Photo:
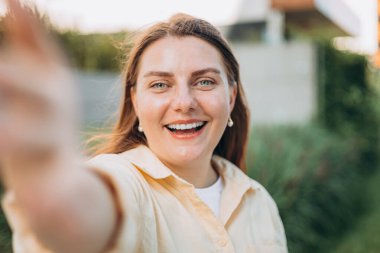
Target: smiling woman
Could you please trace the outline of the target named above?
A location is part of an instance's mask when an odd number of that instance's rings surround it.
[[[235,83],[229,84],[220,53],[211,45],[203,40],[193,36],[179,37],[168,36],[151,44],[142,55],[139,65],[139,73],[131,94],[134,108],[140,125],[144,130],[148,146],[169,168],[184,179],[189,179],[197,187],[204,187],[215,181],[216,173],[211,167],[210,163],[213,152],[226,128],[228,118],[232,111],[236,97],[237,87]]]
[[[124,94],[118,121],[107,141],[98,148],[97,155],[83,165],[68,137],[75,135],[62,119],[73,114],[72,107],[67,108],[61,103],[61,92],[71,82],[56,67],[60,60],[52,57],[56,51],[47,51],[40,43],[51,42],[41,33],[28,37],[22,33],[9,35],[16,49],[32,57],[30,62],[42,67],[35,69],[27,65],[17,70],[39,79],[38,86],[21,89],[21,94],[14,95],[16,103],[10,103],[8,108],[20,103],[29,109],[31,103],[37,109],[46,108],[45,100],[49,107],[57,109],[42,113],[46,124],[42,131],[36,128],[32,138],[9,139],[7,143],[22,145],[22,149],[3,147],[2,156],[4,180],[8,190],[3,204],[14,233],[15,253],[28,252],[68,252],[73,253],[102,252],[117,253],[128,252],[137,253],[244,252],[287,253],[286,238],[276,205],[262,185],[244,175],[244,163],[248,132],[248,112],[239,75],[239,66],[228,44],[217,29],[206,21],[182,14],[177,14],[167,21],[158,23],[142,32],[134,42],[125,67]],[[6,68],[0,68],[0,88],[8,92],[13,88],[31,84]],[[33,20],[15,1],[9,0],[16,22],[12,25],[21,31]],[[26,60],[23,55],[15,54],[11,61],[3,63],[8,67],[14,67]],[[59,138],[42,142],[38,139],[54,130]],[[40,91],[33,99],[26,99],[32,91]],[[54,94],[41,91],[50,85]],[[38,46],[32,48],[25,42],[30,40]],[[36,119],[40,114],[33,114],[27,118]],[[48,78],[53,70],[55,74],[53,79]],[[39,30],[38,24],[29,28]],[[43,55],[47,61],[39,62]],[[55,93],[60,99],[55,100]]]

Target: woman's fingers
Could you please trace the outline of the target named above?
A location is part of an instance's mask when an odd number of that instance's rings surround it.
[[[8,8],[8,12],[5,19],[5,31],[7,39],[9,40],[11,44],[16,43],[35,50],[39,45],[35,42],[38,40],[39,26],[36,21],[32,16],[30,12],[23,8],[18,0],[7,0]]]
[[[28,79],[21,75],[16,76],[11,74],[15,71],[5,73],[0,71],[0,155],[6,151],[9,153],[30,149],[45,148],[49,146],[65,145],[68,140],[74,135],[73,130],[77,123],[77,110],[74,92],[71,92],[67,89],[63,90],[62,87],[68,86],[73,81],[63,72],[55,72],[54,78],[48,75],[36,80],[33,77]],[[17,85],[18,83],[27,83],[31,85]],[[33,89],[30,87],[40,87]],[[41,87],[46,87],[42,90]]]
[[[33,97],[37,99],[49,101],[53,105],[57,103],[68,96],[71,96],[73,91],[73,82],[70,71],[67,67],[57,65],[44,68],[36,63],[32,56],[27,52],[7,52],[7,54],[0,54],[0,93],[21,94],[26,97]]]
[[[9,11],[5,18],[5,36],[10,46],[15,48],[15,50],[29,51],[31,53],[36,55],[38,60],[40,60],[42,64],[46,63],[51,64],[63,63],[63,55],[50,36],[49,37],[43,26],[36,16],[37,12],[35,8],[21,6],[19,0],[7,0]]]
[[[9,11],[5,19],[5,33],[6,45],[0,53],[0,89],[12,89],[19,92],[30,93],[30,95],[36,95],[47,99],[59,95],[59,97],[65,96],[65,93],[72,89],[72,81],[61,79],[70,79],[70,72],[63,55],[54,40],[50,37],[31,10],[22,6],[18,0],[7,0]]]
[[[72,140],[74,135],[73,131],[77,123],[77,96],[70,70],[64,63],[64,59],[57,46],[44,30],[36,17],[28,10],[20,5],[19,0],[7,0],[9,11],[5,19],[5,31],[6,45],[0,53],[0,156],[5,153],[34,149],[43,148],[54,145],[66,145],[68,140]]]
[[[5,46],[0,54],[0,88],[7,88],[7,84],[11,84],[13,89],[23,89],[27,92],[46,92],[50,90],[57,90],[62,82],[47,82],[46,79],[53,79],[53,76],[65,69],[67,70],[66,61],[58,46],[45,30],[43,26],[36,17],[36,13],[32,13],[31,7],[23,7],[18,0],[7,0],[9,10],[5,18],[5,25],[4,29],[5,39]],[[14,79],[7,82],[1,82],[4,79]],[[59,87],[64,90],[67,87]],[[47,87],[53,85],[57,87]],[[69,86],[69,84],[63,86]]]

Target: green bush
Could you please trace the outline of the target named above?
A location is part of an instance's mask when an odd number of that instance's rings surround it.
[[[11,232],[1,207],[0,208],[0,252],[3,253],[11,253]],[[0,182],[0,197],[2,197],[3,190]]]
[[[380,119],[378,111],[379,103],[379,97],[375,90],[374,85],[370,82],[368,61],[365,56],[336,50],[333,46],[327,43],[320,43],[318,52],[319,58],[319,74],[318,78],[319,102],[319,110],[318,121],[329,130],[344,137],[355,138],[360,152],[360,169],[371,172],[377,168],[379,164],[380,132]]]
[[[68,30],[62,31],[55,27],[50,21],[49,17],[41,14],[36,10],[32,8],[31,12],[35,13],[40,21],[46,28],[51,35],[57,39],[68,56],[70,62],[75,68],[86,71],[120,71],[125,55],[126,46],[124,42],[126,38],[130,33],[126,31],[105,34],[101,33],[84,34],[74,30]],[[0,16],[0,47],[4,42],[4,17]]]
[[[363,192],[369,196],[369,208],[356,224],[354,229],[349,231],[347,235],[339,242],[336,249],[331,252],[338,253],[378,253],[380,248],[380,241],[377,235],[380,235],[380,198],[378,189],[380,181],[380,171],[377,171],[368,181],[363,188]]]
[[[57,32],[57,36],[62,46],[69,57],[73,66],[79,69],[89,71],[119,71],[121,67],[120,65],[122,57],[121,45],[127,33],[126,32],[122,32],[111,34],[84,34],[74,31],[65,31],[63,32]]]
[[[250,143],[248,157],[248,175],[263,184],[274,198],[279,208],[284,224],[288,240],[289,252],[295,253],[302,252],[325,252],[332,247],[339,235],[355,222],[355,216],[365,207],[360,185],[364,178],[356,167],[360,159],[360,151],[355,139],[344,139],[332,134],[327,131],[315,126],[309,127],[284,127],[260,128],[254,129]]]

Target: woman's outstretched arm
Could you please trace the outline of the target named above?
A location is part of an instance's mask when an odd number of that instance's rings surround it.
[[[77,140],[76,136],[77,118],[76,94],[70,72],[58,47],[48,36],[35,17],[16,0],[7,0],[9,11],[5,19],[5,42],[0,53],[0,175],[8,193],[15,197],[15,202],[24,219],[38,240],[53,252],[72,253],[95,253],[104,252],[117,226],[116,209],[109,186],[95,174],[84,168],[80,154],[76,148]]]

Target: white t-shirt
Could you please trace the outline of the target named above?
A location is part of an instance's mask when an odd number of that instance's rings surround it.
[[[209,207],[212,210],[216,217],[219,217],[220,212],[221,194],[224,186],[221,178],[220,175],[216,182],[212,185],[208,187],[204,188],[195,188],[195,191],[197,194]]]

